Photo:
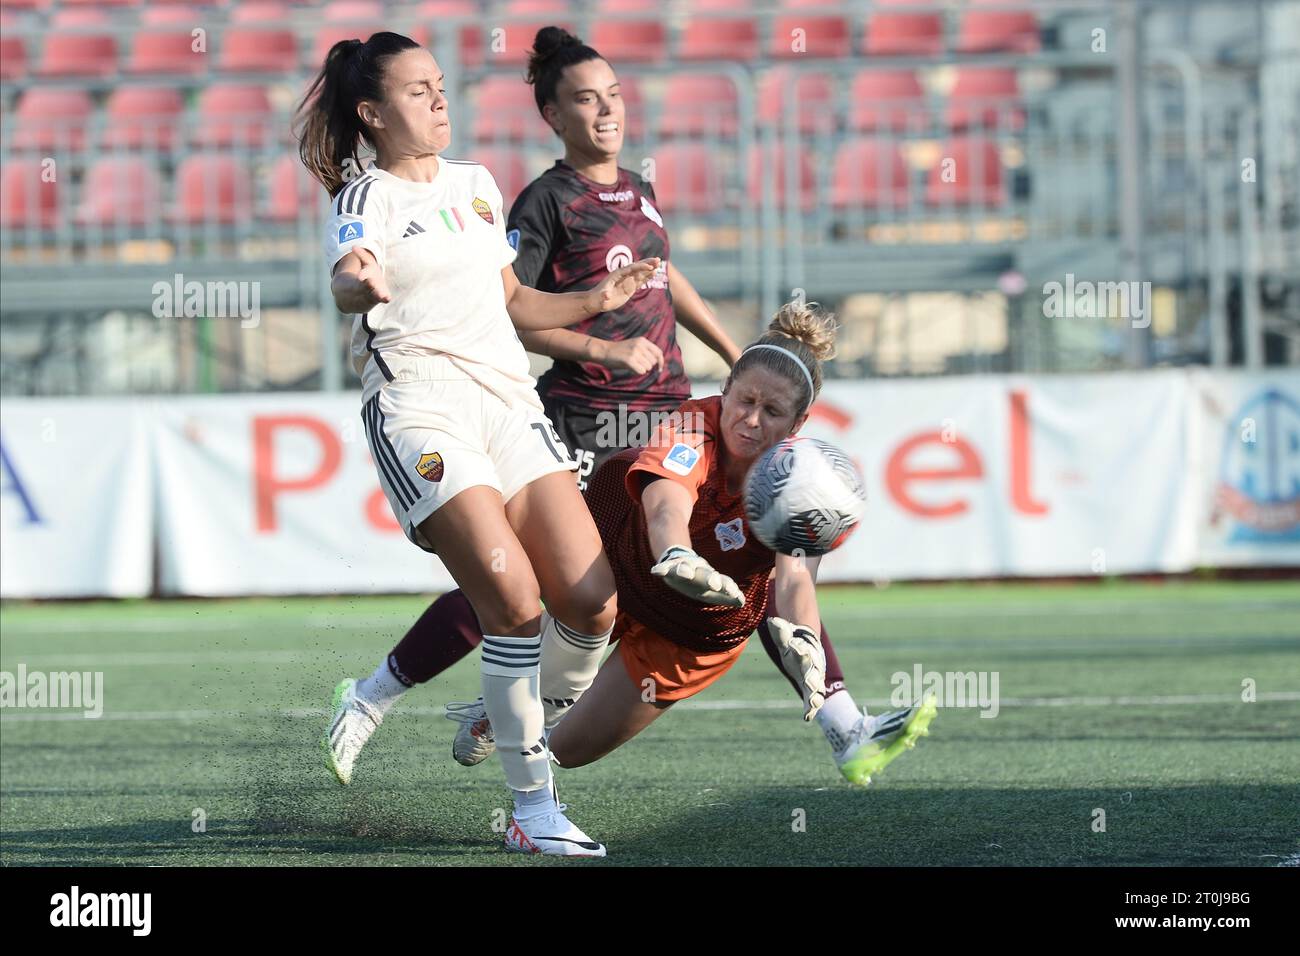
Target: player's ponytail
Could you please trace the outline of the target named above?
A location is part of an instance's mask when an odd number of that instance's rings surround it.
[[[545,26],[537,32],[528,60],[526,82],[533,85],[536,105],[543,116],[545,104],[555,101],[557,85],[564,69],[568,66],[594,59],[602,58],[598,52],[560,26]]]
[[[801,410],[806,412],[820,393],[823,381],[821,363],[833,357],[836,351],[835,336],[838,326],[834,314],[821,309],[817,303],[790,302],[780,308],[769,325],[767,332],[743,352],[731,371],[732,378],[754,365],[766,368],[790,380],[796,391]],[[774,346],[774,348],[755,348],[755,346]]]
[[[383,80],[387,62],[391,57],[420,45],[408,37],[390,32],[379,32],[364,42],[358,39],[341,40],[332,46],[318,75],[296,110],[294,125],[302,161],[311,174],[334,196],[353,175],[347,175],[349,159],[354,173],[360,171],[359,144],[363,140],[373,148],[368,131],[357,112],[357,104],[363,100],[383,101]]]

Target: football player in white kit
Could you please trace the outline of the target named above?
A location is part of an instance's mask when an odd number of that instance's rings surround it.
[[[519,285],[511,268],[516,252],[506,240],[502,196],[488,170],[476,163],[443,159],[451,135],[441,71],[431,54],[407,37],[385,32],[335,44],[299,110],[300,157],[333,198],[324,244],[333,297],[341,312],[355,314],[351,352],[363,385],[363,420],[380,483],[400,524],[413,543],[438,555],[471,602],[483,628],[482,691],[515,807],[505,842],[509,850],[567,856],[603,856],[606,850],[569,821],[555,798],[538,681],[545,656],[560,670],[594,673],[617,614],[614,580],[596,528],[572,476],[576,465],[544,414],[517,331],[559,328],[622,305],[659,265],[657,258],[639,261],[612,273],[596,289],[552,295]],[[563,652],[544,654],[540,598],[551,616],[578,637],[584,661],[573,660],[575,641],[565,641]],[[375,163],[362,171],[357,154],[362,139],[376,151]],[[354,681],[343,681],[336,690],[336,710],[353,693]],[[349,733],[346,722],[336,721],[329,735]]]

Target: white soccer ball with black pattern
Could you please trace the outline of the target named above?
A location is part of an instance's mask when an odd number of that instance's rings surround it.
[[[768,548],[786,555],[821,556],[839,547],[859,524],[866,504],[865,484],[859,470],[844,452],[832,445],[816,439],[792,436],[772,447],[755,463],[747,476],[744,501],[747,520],[753,534]]]

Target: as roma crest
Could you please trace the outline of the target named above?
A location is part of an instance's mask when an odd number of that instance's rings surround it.
[[[417,462],[416,469],[420,476],[431,483],[440,481],[444,474],[444,462],[440,453],[435,452],[422,455]]]
[[[490,207],[488,203],[480,198],[475,198],[471,204],[476,213],[490,225],[494,224],[494,218]]]

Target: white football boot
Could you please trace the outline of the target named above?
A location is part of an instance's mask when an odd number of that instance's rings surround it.
[[[446,705],[446,718],[461,723],[453,740],[452,754],[455,760],[465,766],[474,766],[484,761],[494,753],[496,748],[494,734],[482,698],[472,702],[452,702]]]
[[[341,784],[348,784],[352,776],[354,763],[368,740],[383,720],[382,714],[370,704],[356,696],[356,679],[346,678],[336,686],[333,697],[334,715],[322,742],[329,766]]]
[[[920,704],[874,717],[865,716],[859,720],[840,749],[835,752],[835,760],[841,772],[849,782],[859,786],[867,786],[871,781],[871,775],[882,770],[905,750],[914,748],[918,739],[929,734],[929,726],[937,713],[935,700],[931,695]]]
[[[564,814],[568,806],[558,802],[558,792],[552,775],[550,787],[553,802],[550,809],[521,819],[512,815],[505,839],[506,850],[514,852],[571,857],[606,857],[606,847],[593,840],[571,822]]]

